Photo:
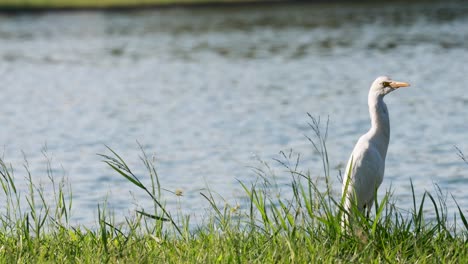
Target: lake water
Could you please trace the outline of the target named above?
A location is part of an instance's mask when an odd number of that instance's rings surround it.
[[[73,189],[73,220],[86,225],[96,222],[97,204],[109,200],[117,218],[128,215],[136,206],[149,209],[148,198],[103,164],[96,153],[107,153],[106,144],[118,152],[139,176],[144,173],[137,141],[156,162],[162,186],[171,191],[182,189],[184,196],[178,197],[168,192],[164,194],[171,210],[178,208],[198,221],[209,205],[199,193],[208,186],[232,203],[240,201],[243,192],[238,180],[248,183],[256,180],[253,168],[264,168],[259,159],[268,162],[287,196],[290,175],[272,159],[280,157],[279,152],[292,149],[302,155],[301,170],[309,170],[314,177],[323,176],[319,156],[304,136],[313,134],[309,127],[307,113],[325,120],[329,117],[328,145],[334,187],[339,191],[338,170],[344,166],[356,141],[369,127],[367,96],[369,86],[377,76],[388,75],[397,80],[410,82],[412,86],[395,92],[386,97],[391,117],[392,132],[385,177],[380,193],[392,187],[398,207],[411,209],[410,178],[419,196],[426,190],[434,192],[433,184],[438,184],[444,193],[453,194],[463,209],[468,209],[468,166],[457,156],[456,145],[468,155],[467,82],[468,46],[468,6],[461,3],[440,4],[348,5],[325,5],[303,4],[262,6],[179,8],[125,12],[71,12],[13,15],[0,15],[0,140],[5,161],[12,164],[21,192],[26,192],[23,152],[27,159],[33,178],[47,187],[47,163],[42,151],[46,147],[55,177],[67,177]],[[447,205],[453,214],[455,206],[449,195]]]

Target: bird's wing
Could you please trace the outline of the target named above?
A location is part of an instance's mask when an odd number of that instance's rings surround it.
[[[356,145],[349,160],[343,181],[343,193],[346,192],[349,197],[356,195],[358,208],[374,198],[375,191],[382,181],[384,168],[384,161],[376,148],[363,136],[360,139]],[[351,162],[352,160],[352,166],[350,171]]]

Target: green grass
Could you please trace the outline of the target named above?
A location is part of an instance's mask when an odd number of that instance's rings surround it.
[[[0,196],[2,207],[0,218],[0,263],[236,263],[464,263],[468,258],[468,224],[463,210],[459,208],[452,220],[448,220],[445,199],[439,190],[436,196],[426,192],[422,197],[416,197],[413,184],[413,203],[409,212],[397,208],[388,193],[375,207],[374,215],[367,219],[357,213],[348,230],[341,230],[342,203],[340,195],[332,193],[326,143],[327,134],[320,133],[320,121],[312,118],[310,124],[314,137],[309,138],[314,149],[321,155],[325,179],[322,183],[300,168],[300,155],[293,152],[284,153],[277,161],[285,167],[285,177],[290,177],[290,197],[284,197],[278,193],[267,165],[257,169],[258,181],[248,184],[240,182],[247,198],[241,206],[227,204],[208,189],[200,194],[212,213],[196,225],[180,212],[170,212],[165,206],[164,189],[159,179],[155,166],[142,149],[141,159],[147,179],[138,178],[122,157],[109,148],[107,154],[99,155],[117,177],[124,177],[129,185],[140,189],[154,203],[151,211],[138,210],[122,223],[116,223],[106,204],[102,204],[98,207],[96,228],[71,226],[72,195],[71,188],[64,180],[56,180],[52,169],[48,170],[49,182],[47,195],[43,186],[36,184],[26,164],[26,177],[29,188],[27,192],[20,194],[15,182],[15,176],[11,167],[0,159],[0,181],[3,192]]]
[[[183,4],[193,4],[214,3],[259,2],[263,0],[0,0],[0,7],[7,8],[98,8],[121,7],[153,6],[154,5]]]

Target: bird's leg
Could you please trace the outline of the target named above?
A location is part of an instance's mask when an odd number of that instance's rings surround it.
[[[364,204],[363,207],[363,209],[366,219],[369,219],[370,215],[370,207],[368,207],[368,204]]]

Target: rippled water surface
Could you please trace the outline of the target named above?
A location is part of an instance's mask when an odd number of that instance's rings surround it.
[[[317,177],[323,176],[319,158],[304,135],[312,136],[306,112],[329,121],[328,143],[333,183],[339,191],[338,169],[343,167],[358,137],[368,130],[367,92],[371,82],[379,75],[388,75],[395,79],[410,82],[412,88],[396,91],[385,98],[391,114],[392,132],[383,189],[393,188],[399,207],[410,209],[410,177],[418,194],[438,184],[444,192],[452,193],[463,208],[468,208],[468,201],[464,192],[468,186],[468,167],[457,155],[455,144],[468,155],[467,121],[468,8],[465,4],[444,4],[407,5],[317,5],[307,4],[183,9],[179,8],[121,13],[86,12],[0,15],[0,142],[5,160],[11,164],[20,183],[25,174],[23,152],[34,179],[47,183],[47,164],[44,151],[51,161],[54,176],[67,176],[73,190],[73,218],[85,224],[94,222],[98,203],[109,200],[118,216],[126,215],[137,205],[147,207],[146,197],[102,163],[96,153],[107,153],[106,144],[123,156],[139,175],[144,172],[137,140],[156,163],[163,187],[172,191],[179,189],[185,194],[181,198],[166,192],[169,207],[176,207],[198,219],[208,204],[198,193],[207,186],[230,201],[241,199],[243,190],[236,180],[248,182],[256,180],[252,168],[265,168],[259,160],[268,161],[281,187],[289,182],[289,176],[274,160],[280,151],[292,149],[302,155],[301,169]],[[24,181],[19,188],[26,192]],[[455,204],[448,202],[452,211]]]

